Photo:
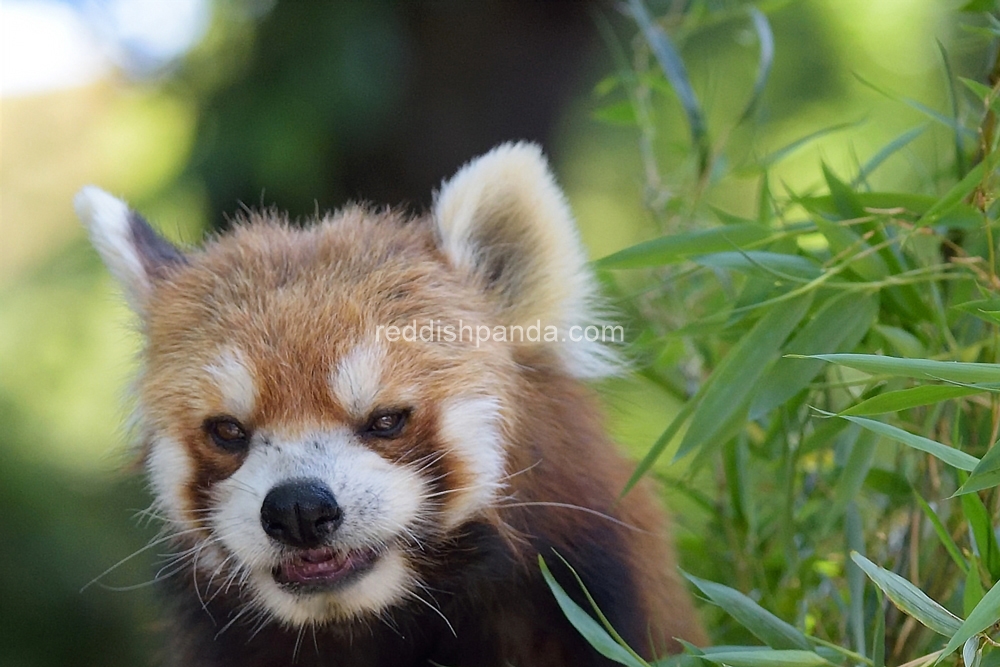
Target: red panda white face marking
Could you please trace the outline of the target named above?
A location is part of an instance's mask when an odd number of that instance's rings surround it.
[[[222,351],[214,362],[205,366],[205,371],[216,384],[223,400],[223,406],[227,414],[233,415],[241,419],[245,419],[253,413],[257,392],[252,373],[248,366],[245,355],[238,348],[229,348]]]
[[[613,551],[658,530],[655,510],[616,503],[629,470],[609,449],[578,380],[613,371],[613,355],[596,341],[570,342],[570,328],[601,324],[595,315],[593,282],[569,210],[537,146],[509,143],[470,163],[443,185],[430,214],[411,219],[352,206],[300,229],[274,212],[254,213],[200,249],[181,254],[121,201],[90,187],[78,194],[76,209],[142,323],[146,342],[137,388],[139,430],[152,488],[205,610],[221,605],[227,613],[299,629],[326,624],[349,637],[355,623],[377,626],[377,619],[439,609],[426,599],[442,584],[462,614],[476,607],[464,584],[495,586],[486,596],[514,596],[514,607],[496,615],[519,614],[521,602],[556,607],[537,574],[534,548],[588,549],[600,564],[617,563],[624,582],[634,553],[661,553],[654,542]],[[378,333],[431,323],[475,328],[477,339],[387,337]],[[480,340],[478,331],[520,327],[522,339]],[[524,329],[536,326],[558,330],[556,339],[523,338]],[[625,533],[619,528],[632,521],[640,530]],[[487,664],[530,664],[505,658]],[[534,641],[508,638],[512,647]]]
[[[337,400],[354,414],[363,416],[373,408],[382,383],[383,367],[385,351],[382,345],[372,342],[362,342],[355,346],[339,361],[331,375],[331,388]]]
[[[502,492],[505,466],[505,451],[501,424],[500,405],[495,397],[460,397],[448,401],[442,408],[440,435],[445,447],[463,462],[469,478],[463,488],[450,489],[455,495],[445,519],[447,529],[457,526],[477,512],[492,505]]]

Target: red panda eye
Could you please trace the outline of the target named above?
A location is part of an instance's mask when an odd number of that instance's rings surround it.
[[[228,452],[242,452],[249,446],[249,435],[245,427],[236,420],[230,417],[217,417],[208,419],[204,423],[203,428],[216,446]]]
[[[380,437],[387,438],[395,437],[399,435],[404,425],[409,412],[401,410],[376,414],[369,421],[365,431],[368,434]]]

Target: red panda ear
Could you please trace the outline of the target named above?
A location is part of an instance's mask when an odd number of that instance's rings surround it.
[[[594,283],[572,214],[540,148],[532,143],[506,143],[469,162],[444,184],[435,198],[433,213],[442,249],[456,267],[470,274],[495,305],[500,323],[509,326],[555,326],[561,340],[566,338],[569,327],[594,324]],[[573,373],[583,376],[601,375],[607,370],[607,354],[596,345],[569,345]]]
[[[146,305],[154,283],[169,267],[186,261],[184,254],[168,241],[159,236],[139,214],[129,208],[126,203],[94,186],[86,186],[74,197],[74,207],[77,215],[88,229],[91,240],[109,270],[122,287],[129,305],[139,316],[144,316]]]

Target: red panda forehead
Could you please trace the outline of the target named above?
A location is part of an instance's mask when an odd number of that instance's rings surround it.
[[[464,344],[434,339],[423,330],[419,341],[390,335],[389,328],[424,327],[430,322],[487,322],[481,296],[454,273],[437,251],[429,225],[419,220],[406,223],[390,218],[372,218],[357,210],[309,229],[296,229],[270,221],[253,220],[194,255],[188,265],[157,286],[147,320],[147,404],[171,404],[191,418],[200,413],[233,411],[261,423],[325,423],[357,420],[376,407],[404,407],[404,402],[436,402],[460,388],[491,393],[499,368],[508,363],[504,350],[475,345],[468,335]],[[200,404],[179,387],[194,385],[202,392]]]

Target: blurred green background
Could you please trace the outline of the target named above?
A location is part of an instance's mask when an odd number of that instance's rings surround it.
[[[150,582],[163,558],[162,547],[145,550],[82,591],[87,583],[146,544],[157,532],[135,515],[150,502],[128,452],[124,407],[138,342],[131,319],[72,213],[71,200],[78,187],[91,182],[127,199],[175,241],[194,244],[241,206],[275,205],[303,217],[360,199],[424,210],[434,187],[470,158],[507,139],[531,139],[543,144],[572,203],[592,257],[599,257],[681,225],[707,224],[709,206],[753,217],[759,175],[734,168],[685,216],[664,216],[650,197],[693,186],[688,133],[680,106],[668,90],[653,90],[656,135],[651,146],[665,174],[660,193],[650,193],[637,130],[607,79],[616,69],[615,52],[632,57],[635,28],[615,3],[529,0],[336,2],[313,0],[98,0],[73,2],[7,0],[0,7],[0,114],[0,666],[156,664],[157,603]],[[980,79],[991,60],[981,37],[959,26],[958,3],[941,0],[803,0],[753,3],[766,12],[776,39],[774,65],[755,123],[727,137],[727,161],[763,155],[833,124],[851,122],[848,131],[825,133],[771,169],[771,180],[802,192],[820,186],[819,159],[845,172],[902,132],[926,122],[927,116],[862,84],[859,77],[946,114],[950,111],[938,41],[958,73]],[[719,18],[683,35],[681,50],[715,136],[728,131],[751,91],[757,65],[758,40],[739,1],[647,3],[657,17],[712,10]],[[604,385],[613,433],[636,454],[645,450],[677,411],[676,399],[636,378]],[[944,166],[933,162],[951,136],[944,128],[923,133],[877,174],[878,188],[918,190]],[[697,510],[676,500],[681,546],[700,521]]]

